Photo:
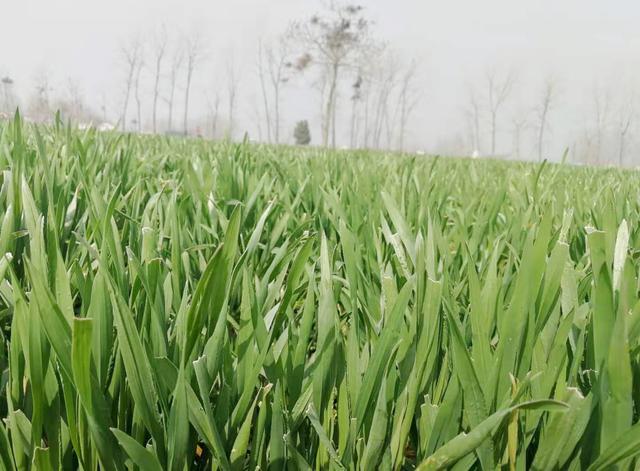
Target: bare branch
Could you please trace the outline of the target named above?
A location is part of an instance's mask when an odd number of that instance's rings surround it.
[[[487,92],[491,129],[491,154],[495,156],[496,150],[496,141],[498,113],[510,95],[512,91],[515,81],[515,76],[512,71],[507,72],[504,77],[500,77],[495,69],[489,69],[486,74]]]
[[[121,57],[124,63],[126,69],[125,88],[125,94],[122,112],[120,122],[122,131],[126,130],[127,111],[130,97],[131,89],[133,85],[134,75],[138,67],[138,62],[141,61],[142,51],[142,44],[139,36],[136,36],[121,47]]]
[[[320,73],[324,76],[328,87],[322,110],[322,145],[328,145],[330,132],[333,147],[336,142],[336,112],[338,97],[339,84],[343,76],[343,70],[348,69],[359,63],[360,57],[376,43],[370,34],[371,22],[364,15],[364,10],[362,6],[349,4],[343,5],[331,2],[327,7],[327,11],[322,15],[315,15],[306,21],[293,23],[289,31],[289,36],[293,43],[301,49],[301,55],[308,59],[304,63],[303,70],[313,64],[319,67]]]
[[[635,93],[631,92],[629,93],[625,93],[621,100],[618,111],[618,137],[619,141],[618,146],[618,164],[622,167],[624,164],[624,158],[626,147],[626,143],[636,117],[636,98]]]
[[[199,62],[203,55],[203,47],[202,38],[199,32],[197,31],[184,39],[184,53],[186,61],[186,69],[185,90],[183,124],[183,132],[186,136],[188,133],[188,118],[189,106],[190,90],[194,71],[198,62]]]
[[[152,127],[153,133],[157,133],[157,104],[159,96],[159,88],[163,61],[166,53],[168,42],[168,34],[165,26],[163,25],[155,37],[153,46],[154,52],[153,58],[155,67],[154,74],[153,100],[152,103]]]
[[[545,81],[543,87],[540,101],[536,108],[537,120],[537,139],[536,144],[538,161],[542,160],[545,133],[548,127],[548,116],[554,104],[557,94],[557,85],[553,77],[549,76]]]

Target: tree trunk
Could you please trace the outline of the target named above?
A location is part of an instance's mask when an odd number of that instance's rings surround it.
[[[336,125],[337,103],[337,92],[338,91],[334,92],[334,98],[332,106],[331,132],[332,134],[332,148],[336,149]]]
[[[274,126],[275,144],[279,144],[280,140],[279,134],[280,126],[280,106],[279,99],[280,101],[279,94],[280,94],[279,87],[279,78],[278,80],[278,84],[275,85],[274,94],[275,101],[274,104]]]
[[[363,122],[364,127],[363,132],[363,146],[365,149],[368,148],[369,141],[370,127],[369,113],[370,99],[370,91],[368,86],[365,91],[364,102],[364,114],[363,118],[364,124]]]
[[[157,104],[159,93],[160,71],[161,65],[162,55],[157,56],[156,64],[154,90],[152,109],[152,125],[153,133],[156,134],[157,132]]]
[[[537,147],[538,145],[538,161],[542,160],[543,145],[544,139],[544,134],[546,126],[546,119],[549,107],[547,103],[545,102],[541,115],[541,119],[540,123]]]
[[[350,128],[350,148],[354,148],[356,144],[356,127],[357,105],[357,100],[354,98],[352,101],[352,108]]]
[[[135,86],[135,95],[137,114],[137,130],[139,134],[142,130],[141,115],[141,100],[139,86],[140,76],[142,68],[143,63],[139,63],[138,69],[136,73]]]
[[[496,113],[492,111],[491,127],[492,125],[491,134],[491,155],[495,157],[496,145]]]
[[[624,155],[626,148],[626,136],[628,131],[631,124],[631,120],[629,120],[624,127],[620,130],[619,139],[619,149],[618,162],[620,167],[622,167],[624,163]]]
[[[228,114],[228,118],[229,122],[228,123],[227,137],[230,141],[233,139],[234,125],[235,98],[235,90],[229,90]]]
[[[258,67],[259,77],[263,101],[265,116],[267,135],[267,140],[270,144],[272,142],[271,137],[272,137],[271,126],[271,115],[269,107],[267,93],[264,76],[263,52],[263,48],[262,44],[259,44],[258,59]]]
[[[322,132],[322,144],[325,148],[328,146],[330,129],[332,124],[335,104],[334,102],[337,84],[339,64],[335,63],[332,66],[332,72],[329,93],[326,104],[325,115]]]
[[[216,97],[216,101],[214,107],[214,111],[212,117],[212,139],[216,139],[217,125],[218,118],[219,102],[217,95]]]
[[[134,65],[131,65],[128,76],[126,86],[125,98],[123,106],[123,109],[121,117],[121,128],[123,132],[126,130],[126,117],[132,83],[134,70]]]
[[[175,71],[172,72],[171,82],[170,93],[168,101],[168,130],[170,131],[174,130],[172,129],[173,107],[175,94],[176,76]]]
[[[398,145],[399,149],[400,152],[404,152],[404,144],[406,125],[406,119],[405,114],[404,105],[403,103],[403,108],[400,126],[399,135]]]
[[[187,73],[187,78],[185,92],[184,116],[183,121],[183,132],[185,136],[188,134],[188,116],[189,96],[192,73],[193,69],[190,63]]]
[[[480,129],[479,114],[478,109],[476,105],[474,105],[473,117],[474,147],[473,151],[477,151],[480,152],[481,143],[480,142]]]
[[[538,146],[538,161],[542,161],[542,147],[544,135],[545,125],[545,119],[544,113],[541,121],[539,130],[537,148]]]

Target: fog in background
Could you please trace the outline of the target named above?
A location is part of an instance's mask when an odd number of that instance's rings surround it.
[[[448,1],[371,0],[359,2],[366,17],[372,20],[371,33],[404,64],[417,63],[412,86],[418,101],[408,119],[403,146],[406,150],[455,155],[491,154],[491,108],[487,79],[491,74],[498,82],[511,76],[511,88],[495,117],[495,155],[538,160],[539,119],[543,108],[546,84],[553,84],[553,98],[548,108],[542,149],[543,157],[558,161],[568,146],[573,162],[618,163],[623,145],[623,165],[640,166],[640,119],[636,119],[635,101],[640,91],[640,3],[631,1],[545,0],[534,2],[452,0]],[[304,21],[327,8],[327,3],[297,0],[108,0],[24,0],[17,2],[2,1],[0,23],[0,76],[11,78],[11,89],[27,116],[44,80],[52,108],[57,100],[82,99],[83,109],[96,120],[118,123],[122,111],[127,71],[121,51],[137,36],[145,49],[139,97],[142,111],[141,131],[150,131],[153,82],[152,39],[164,24],[169,43],[159,89],[161,97],[167,94],[171,49],[197,34],[201,39],[202,53],[194,69],[190,96],[189,133],[209,134],[214,104],[219,99],[219,130],[227,123],[230,81],[236,83],[232,138],[240,139],[246,130],[252,139],[267,141],[261,89],[256,68],[259,41],[267,44],[286,31],[291,21]],[[293,143],[293,125],[300,120],[309,120],[312,144],[320,144],[322,102],[316,72],[308,71],[291,79],[281,93],[281,142]],[[345,75],[337,95],[336,146],[353,146],[350,136],[351,90],[353,79]],[[186,71],[183,67],[177,79],[173,129],[181,129]],[[166,131],[167,102],[158,100],[158,131]],[[127,122],[136,115],[136,102],[131,91]],[[397,139],[391,139],[385,147],[397,147]]]

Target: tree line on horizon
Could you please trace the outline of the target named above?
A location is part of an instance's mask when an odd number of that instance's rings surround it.
[[[276,37],[258,40],[253,68],[248,72],[231,51],[216,69],[217,75],[225,78],[204,90],[196,90],[193,84],[213,58],[207,39],[198,29],[178,36],[163,25],[146,35],[137,33],[121,42],[117,56],[121,87],[115,106],[108,104],[113,98],[103,94],[98,109],[88,104],[77,82],[71,79],[54,89],[50,74],[40,70],[34,78],[34,86],[24,104],[17,98],[16,85],[9,74],[1,78],[0,111],[8,115],[19,104],[34,121],[47,121],[58,109],[65,118],[78,122],[109,122],[123,131],[196,135],[217,139],[235,139],[248,133],[256,140],[275,144],[297,142],[296,133],[306,121],[308,141],[327,147],[416,150],[415,146],[407,146],[408,135],[417,125],[413,120],[424,89],[417,58],[406,59],[382,39],[364,7],[358,4],[331,2],[318,13],[292,22]],[[456,154],[499,156],[509,147],[508,157],[541,160],[548,157],[553,115],[561,104],[561,83],[552,76],[546,77],[534,96],[533,105],[511,109],[519,77],[513,70],[489,67],[481,77],[467,87],[459,128],[449,141],[436,150]],[[594,164],[610,163],[627,164],[636,125],[635,97],[627,94],[619,104],[613,103],[610,90],[596,89],[592,98],[593,118],[582,134],[571,143],[575,159]],[[315,112],[295,110],[289,101],[302,89],[316,97]],[[251,119],[239,119],[239,102],[242,88],[258,90],[245,114]],[[246,86],[247,76],[255,80],[255,87]],[[193,111],[194,99],[200,101],[199,110]]]

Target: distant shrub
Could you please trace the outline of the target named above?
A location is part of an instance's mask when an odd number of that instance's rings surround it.
[[[294,137],[296,145],[308,145],[311,141],[311,137],[308,122],[307,120],[302,120],[297,122],[294,131]]]

